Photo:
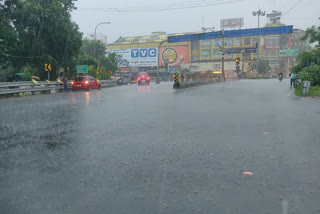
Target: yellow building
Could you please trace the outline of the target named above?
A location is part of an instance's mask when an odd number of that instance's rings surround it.
[[[221,32],[203,33],[193,33],[191,34],[206,37],[202,35],[212,36],[212,39],[201,39],[170,43],[164,42],[159,51],[158,48],[160,43],[172,37],[188,36],[192,33],[176,34],[167,34],[161,32],[148,36],[126,37],[121,37],[114,43],[106,47],[107,51],[119,53],[119,60],[122,62],[127,59],[127,62],[119,66],[121,71],[146,71],[151,73],[156,72],[157,66],[157,57],[151,58],[147,57],[143,58],[131,58],[130,51],[141,51],[141,55],[151,48],[155,48],[159,58],[160,72],[174,72],[178,71],[181,64],[184,68],[189,67],[195,68],[195,62],[199,69],[195,69],[194,72],[201,72],[202,67],[207,68],[212,65],[212,70],[221,70],[222,53],[220,50],[223,39],[216,36]],[[225,50],[225,72],[232,72],[236,69],[235,58],[240,57],[240,70],[247,72],[255,71],[255,64],[257,57],[259,35],[260,35],[259,58],[268,62],[271,71],[275,73],[288,70],[288,68],[293,66],[296,56],[293,56],[284,58],[279,56],[279,51],[285,49],[294,49],[305,50],[307,43],[300,40],[304,33],[302,30],[292,30],[292,26],[280,26],[278,27],[271,27],[256,29],[250,29],[229,31],[225,31],[224,46]],[[165,56],[168,49],[176,55],[176,61],[167,62]],[[248,64],[251,60],[251,65]]]

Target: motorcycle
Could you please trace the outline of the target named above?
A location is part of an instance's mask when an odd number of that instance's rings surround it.
[[[283,76],[279,76],[279,81],[281,82],[283,80]]]

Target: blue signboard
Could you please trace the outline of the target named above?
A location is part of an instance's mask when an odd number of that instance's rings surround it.
[[[225,49],[225,54],[229,55],[230,54],[245,53],[256,53],[256,48],[227,48],[229,49]]]
[[[237,30],[225,31],[225,36],[226,38],[231,37],[244,37],[251,36],[266,35],[270,35],[287,34],[292,33],[293,27],[292,25],[288,26],[270,27],[249,29]],[[174,36],[168,37],[168,43],[182,42],[200,40],[211,39],[222,38],[222,32],[220,31],[218,32],[212,32],[208,33],[194,34],[178,36]]]

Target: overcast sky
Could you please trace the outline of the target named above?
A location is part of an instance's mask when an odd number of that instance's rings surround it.
[[[287,14],[282,18],[282,22],[288,25],[294,25],[294,28],[306,29],[308,27],[314,25],[320,25],[319,14],[320,0],[245,0],[241,1],[237,0],[160,0],[118,0],[114,1],[98,0],[78,0],[75,4],[78,9],[72,13],[73,20],[80,26],[80,30],[86,36],[94,33],[95,26],[101,22],[110,21],[111,25],[103,25],[99,26],[97,32],[108,36],[108,43],[115,41],[120,36],[124,37],[129,36],[149,35],[155,31],[164,31],[168,33],[199,32],[203,26],[203,17],[204,19],[205,27],[210,27],[214,26],[216,30],[220,30],[220,19],[231,18],[244,17],[244,28],[255,28],[258,24],[258,18],[252,15],[252,11],[256,11],[260,8],[268,13],[275,9]],[[169,5],[176,7],[193,7],[178,10],[143,12],[113,12],[108,8],[117,8],[123,10],[134,7],[134,10],[141,9],[156,9],[169,7]],[[231,1],[236,1],[232,3],[195,8],[195,5],[209,4],[230,2]],[[267,21],[267,17],[261,17],[261,26],[265,25]],[[101,10],[106,8],[106,12]]]

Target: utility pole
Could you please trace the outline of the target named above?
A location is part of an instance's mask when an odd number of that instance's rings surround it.
[[[262,11],[260,8],[258,11],[254,11],[252,12],[253,16],[258,16],[258,25],[259,33],[258,40],[257,55],[257,64],[256,62],[257,69],[257,73],[259,68],[260,48],[260,39],[261,41],[260,37],[261,33],[260,35],[260,16],[264,16],[266,15],[266,11]]]
[[[160,42],[158,48],[158,54],[157,59],[158,57],[157,62],[158,62],[157,65],[157,73],[156,84],[160,84],[159,71],[159,66],[160,60],[159,62],[160,54],[160,49],[162,44],[166,42],[167,42],[167,40],[163,40],[165,41]]]
[[[224,59],[225,53],[225,33],[223,28],[221,32],[222,34],[222,74],[225,82],[225,79],[226,81],[224,70],[224,63],[225,57]]]

